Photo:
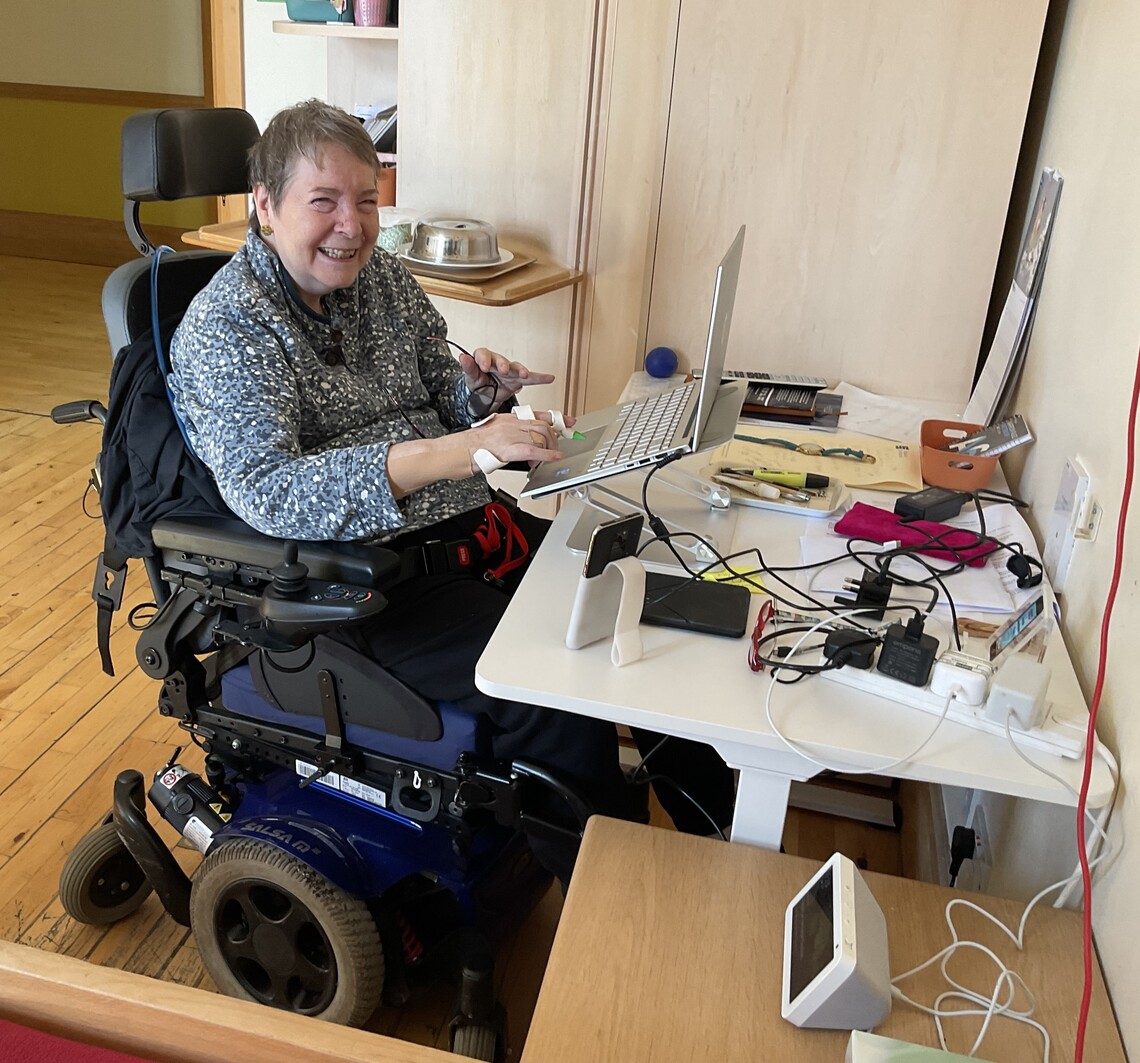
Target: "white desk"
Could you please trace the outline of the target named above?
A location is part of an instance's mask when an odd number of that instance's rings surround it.
[[[734,640],[642,625],[644,658],[622,668],[612,667],[608,640],[575,652],[565,649],[564,639],[582,559],[564,545],[583,508],[581,503],[568,498],[478,664],[475,683],[486,693],[708,742],[740,773],[732,840],[779,848],[791,782],[810,779],[821,769],[784,746],[765,721],[764,703],[769,677],[752,673],[747,664],[747,639]],[[772,713],[783,733],[821,760],[868,769],[907,754],[931,731],[937,719],[933,715],[816,678],[776,688]],[[1063,804],[1074,804],[1071,793],[1018,758],[1006,740],[947,719],[918,757],[887,772],[890,776],[979,789]],[[735,549],[759,545],[768,564],[797,564],[804,517],[736,506],[727,525]],[[1087,721],[1085,703],[1059,633],[1055,633],[1046,659],[1053,671],[1049,699]],[[1082,762],[1036,752],[1035,759],[1079,789]],[[1110,775],[1100,758],[1095,758],[1089,807],[1102,806],[1112,792]],[[754,595],[752,620],[762,599]]]

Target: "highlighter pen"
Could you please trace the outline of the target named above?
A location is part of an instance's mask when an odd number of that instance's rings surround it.
[[[760,468],[750,471],[754,478],[788,487],[813,490],[829,488],[830,478],[824,475],[811,473],[779,471]]]

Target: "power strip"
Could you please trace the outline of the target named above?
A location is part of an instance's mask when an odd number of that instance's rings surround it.
[[[945,697],[932,693],[929,687],[918,687],[898,681],[874,669],[863,670],[844,667],[819,673],[825,679],[936,715],[941,715],[945,702]],[[1061,725],[1053,716],[1050,702],[1041,726],[1028,731],[1010,728],[1020,746],[1071,759],[1080,758],[1084,749],[1084,731]],[[1005,725],[984,719],[982,706],[970,707],[953,700],[946,715],[947,719],[1005,738]],[[821,658],[820,663],[830,663]]]

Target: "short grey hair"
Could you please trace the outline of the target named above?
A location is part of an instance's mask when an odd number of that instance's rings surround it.
[[[379,164],[375,149],[361,122],[341,109],[317,99],[310,99],[278,112],[271,120],[260,138],[249,151],[248,166],[251,186],[264,185],[273,206],[278,205],[301,157],[319,166],[325,146],[330,144],[339,146],[378,172]]]

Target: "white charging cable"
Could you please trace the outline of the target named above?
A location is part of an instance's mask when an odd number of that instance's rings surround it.
[[[1082,879],[1079,866],[1067,878],[1045,887],[1028,902],[1022,914],[1016,934],[983,907],[961,898],[952,899],[946,906],[945,917],[952,934],[952,943],[923,963],[892,979],[892,995],[903,1002],[934,1017],[941,1047],[947,1049],[942,1023],[944,1018],[984,1016],[983,1022],[968,1055],[977,1051],[994,1016],[1005,1017],[1031,1025],[1043,1035],[1043,1063],[1049,1063],[1051,1043],[1047,1029],[1031,1017],[1035,1009],[1034,997],[1019,974],[1004,965],[992,951],[977,943],[959,938],[950,913],[955,906],[972,909],[994,924],[1011,940],[1019,951],[1023,950],[1028,918],[1037,904],[1056,889],[1062,891],[1055,905],[1063,904],[1073,886]],[[948,973],[948,960],[960,948],[971,948],[982,952],[993,960],[999,971],[993,991],[987,997],[956,982]],[[1106,829],[1115,802],[1119,781],[1118,767],[1111,753],[1098,742],[1096,750],[1108,767],[1113,783],[1110,799],[1102,809],[1099,818],[1085,811],[1102,851],[1089,859],[1090,870],[1114,854]],[[931,1007],[920,1004],[905,995],[898,987],[898,983],[939,962],[942,976],[952,988],[938,996]],[[1059,783],[1076,798],[1076,792],[1064,779],[1032,760],[1018,747],[1007,717],[1005,734],[1019,757],[1043,774]],[[1017,1010],[1012,1007],[1019,984],[1031,1003],[1026,1010]],[[942,1009],[941,1004],[949,999],[964,1000],[979,1007],[960,1009]],[[1009,991],[1005,1001],[999,999],[1004,989]]]
[[[946,718],[950,707],[960,688],[951,687],[945,698],[941,712],[933,728],[915,748],[903,756],[882,764],[868,766],[846,765],[825,762],[812,755],[803,747],[785,735],[776,724],[772,714],[772,696],[777,683],[778,665],[774,665],[765,698],[765,717],[772,732],[789,750],[823,769],[846,774],[877,774],[898,766],[914,758],[932,740]],[[823,619],[806,630],[788,652],[787,657],[796,656],[804,642],[818,630],[836,620],[865,614],[867,610],[851,610]]]

